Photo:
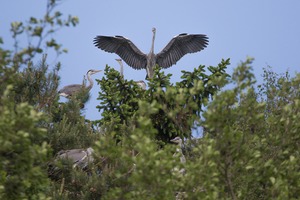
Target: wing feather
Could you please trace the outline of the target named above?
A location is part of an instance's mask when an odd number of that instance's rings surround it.
[[[172,39],[161,52],[156,55],[156,63],[163,68],[167,68],[172,66],[173,65],[178,61],[185,55],[189,53],[194,53],[202,50],[207,47],[208,43],[208,38],[206,35],[200,34],[185,34],[185,33],[177,36]]]
[[[147,64],[147,55],[142,52],[128,39],[122,36],[113,36],[115,37],[109,36],[98,36],[94,38],[94,45],[100,49],[110,53],[115,53],[121,57],[127,64],[128,65],[135,69],[145,69]]]

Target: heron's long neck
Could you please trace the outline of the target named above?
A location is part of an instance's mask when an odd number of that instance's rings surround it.
[[[180,142],[177,146],[176,151],[180,153],[181,154],[183,154],[182,149],[182,144]]]
[[[186,161],[185,157],[182,150],[182,143],[179,143],[179,144],[176,150],[177,152],[180,156],[180,161],[181,163],[185,163]]]
[[[152,43],[149,55],[148,54],[147,65],[146,69],[148,77],[148,78],[152,78],[154,73],[153,68],[154,67],[156,63],[155,58],[154,49],[155,33],[156,33],[154,29],[153,34]]]
[[[153,31],[152,45],[151,48],[150,53],[153,54],[154,54],[154,44],[156,31]]]
[[[87,78],[89,82],[89,86],[88,86],[85,88],[89,90],[93,87],[93,83],[94,83],[92,78],[91,77],[90,73],[88,73],[87,76]]]
[[[118,62],[120,63],[120,74],[122,78],[123,76],[123,62],[122,61]]]

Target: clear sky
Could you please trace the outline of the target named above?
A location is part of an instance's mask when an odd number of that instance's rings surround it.
[[[105,1],[97,0],[67,0],[57,8],[67,17],[69,13],[79,17],[80,23],[76,28],[65,28],[53,36],[68,49],[70,53],[62,55],[59,59],[62,63],[60,88],[68,84],[81,83],[83,75],[90,69],[104,69],[106,64],[120,69],[115,59],[119,57],[115,54],[109,54],[94,47],[93,38],[98,35],[122,35],[132,40],[144,53],[148,53],[150,49],[152,36],[151,27],[156,27],[157,31],[155,45],[155,53],[159,52],[170,40],[174,36],[181,33],[197,33],[206,34],[209,38],[209,44],[206,49],[198,53],[186,55],[175,66],[163,71],[173,74],[172,82],[179,81],[181,70],[191,70],[201,64],[215,66],[223,59],[231,58],[231,65],[228,69],[228,73],[248,56],[256,58],[253,64],[255,76],[260,82],[263,67],[271,66],[275,72],[282,73],[288,70],[293,74],[300,70],[300,0],[294,0],[285,1],[279,0],[254,0],[250,1],[232,0],[213,0],[209,1],[199,0],[174,1],[158,0],[145,1],[139,0],[118,1],[114,0]],[[12,40],[9,34],[10,22],[27,20],[30,16],[41,17],[45,9],[46,1],[38,0],[7,0],[1,2],[0,13],[0,35],[5,40],[4,48],[12,48]],[[86,106],[84,114],[89,119],[100,119],[100,114],[95,107],[99,104],[98,98],[99,86],[95,85],[91,92],[91,99]],[[126,79],[140,80],[145,78],[146,71],[137,71],[125,65],[124,75]],[[93,75],[94,78],[102,79],[103,73]]]

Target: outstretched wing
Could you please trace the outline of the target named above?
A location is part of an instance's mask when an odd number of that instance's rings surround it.
[[[142,52],[128,39],[122,36],[117,36],[113,37],[109,36],[98,36],[94,38],[94,45],[100,49],[110,53],[115,53],[121,57],[127,64],[128,65],[135,69],[142,69],[146,68],[147,62],[147,55]]]
[[[207,47],[208,43],[208,38],[206,35],[200,34],[188,34],[184,33],[174,37],[161,52],[156,55],[156,62],[160,67],[165,68],[171,67],[173,65],[178,61],[185,55],[189,53],[192,53],[200,51]]]

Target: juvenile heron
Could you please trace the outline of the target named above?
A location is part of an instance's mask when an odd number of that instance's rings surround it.
[[[119,59],[114,59],[119,63],[120,67],[120,74],[123,78],[124,75],[124,72],[122,59],[118,58]]]
[[[173,138],[175,139],[169,140],[173,143],[177,144],[176,152],[173,155],[173,157],[176,157],[180,156],[180,161],[183,165],[184,164],[186,163],[186,159],[183,153],[182,154],[183,143],[181,138],[177,136],[177,137]],[[175,199],[178,200],[185,199],[184,196],[186,196],[185,193],[186,192],[178,191],[176,193]],[[180,175],[184,175],[186,172],[185,168],[178,169],[178,167],[176,167],[171,171],[175,172],[175,173],[177,176],[179,172]]]
[[[123,78],[124,69],[122,68],[124,68],[123,64],[122,59],[114,59],[119,63],[120,67],[120,74]],[[134,81],[138,86],[144,90],[146,90],[146,83],[142,80],[138,80],[140,81]]]
[[[90,76],[96,73],[103,71],[101,70],[90,69],[87,73],[87,78],[89,82],[89,84],[90,85],[86,86],[83,84],[74,84],[63,87],[62,89],[58,91],[59,95],[64,97],[69,98],[73,95],[77,93],[78,93],[84,89],[84,90],[89,91],[93,86],[94,81],[93,80]]]
[[[89,148],[85,149],[76,149],[66,150],[62,150],[57,153],[55,161],[57,162],[58,160],[67,159],[71,161],[72,163],[72,167],[74,168],[78,167],[81,169],[85,169],[88,165],[90,163],[94,161],[94,159],[92,155],[94,151],[90,146]]]
[[[80,149],[62,150],[57,153],[54,161],[49,163],[48,166],[48,174],[51,179],[55,179],[56,180],[60,179],[62,174],[67,168],[65,168],[66,161],[67,161],[71,164],[73,169],[75,168],[80,169],[84,171],[89,172],[89,170],[88,165],[94,161],[93,154],[94,150],[90,147],[86,149]]]
[[[140,81],[135,81],[135,82],[138,86],[144,90],[146,90],[146,83],[142,80],[138,80]]]
[[[183,147],[182,143],[182,139],[181,138],[177,136],[178,137],[173,138],[175,139],[170,140],[171,142],[176,144],[178,145],[176,149],[176,151],[173,156],[175,156],[179,155],[180,157],[180,161],[181,163],[185,163],[186,161],[186,159],[182,151],[182,147]]]
[[[157,54],[154,54],[154,44],[156,29],[154,28],[152,29],[153,35],[151,48],[149,54],[144,53],[136,47],[136,45],[126,38],[122,36],[96,36],[94,39],[94,45],[100,49],[110,53],[115,53],[121,57],[127,64],[133,68],[138,70],[142,69],[146,69],[148,78],[152,78],[154,73],[154,68],[156,64],[163,68],[168,68],[175,64],[185,55],[189,53],[194,53],[203,50],[208,44],[208,37],[203,34],[191,34],[183,33],[176,36]]]

